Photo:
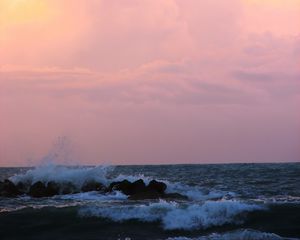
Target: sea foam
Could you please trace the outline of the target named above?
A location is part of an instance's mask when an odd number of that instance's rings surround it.
[[[115,167],[109,166],[82,167],[70,167],[51,164],[41,165],[27,171],[27,172],[10,177],[10,179],[15,183],[21,182],[33,184],[38,181],[46,182],[54,181],[59,183],[72,182],[75,186],[79,188],[87,181],[96,181],[108,185],[112,182],[126,179],[132,182],[141,179],[147,184],[154,178],[149,176],[145,176],[142,174],[130,175],[122,174],[112,177],[110,176]],[[191,186],[178,182],[171,182],[164,179],[155,179],[166,183],[167,186],[166,193],[176,192],[186,196],[191,200],[200,201],[204,201],[212,199],[232,198],[235,194],[231,192],[227,192],[211,189],[210,190],[204,189],[198,186]],[[81,196],[85,198],[85,195]]]
[[[207,236],[203,236],[194,238],[182,237],[176,237],[165,239],[168,240],[289,240],[297,240],[293,238],[283,238],[276,234],[272,233],[270,233],[262,232],[250,229],[242,229],[240,230],[233,231],[231,232],[227,232],[222,234],[218,233],[214,233]]]
[[[38,181],[46,182],[54,181],[59,183],[68,182],[72,182],[75,186],[80,187],[87,181],[92,181],[92,180],[100,182],[106,184],[108,181],[107,176],[108,172],[112,171],[114,167],[108,166],[84,167],[70,167],[48,164],[50,165],[44,165],[38,166],[33,169],[28,170],[26,173],[13,176],[9,179],[15,183],[22,182],[28,182],[32,184]]]
[[[95,206],[83,207],[79,210],[79,215],[83,217],[95,217],[108,218],[116,222],[120,222],[133,219],[145,222],[149,222],[160,221],[164,229],[168,230],[181,229],[187,230],[200,229],[204,229],[215,226],[221,226],[225,224],[239,224],[243,222],[244,216],[247,212],[264,209],[260,206],[234,201],[207,201],[202,204],[183,205],[175,202],[168,202],[161,200],[160,202],[154,203],[135,205],[127,205],[115,206],[108,208],[99,207]]]

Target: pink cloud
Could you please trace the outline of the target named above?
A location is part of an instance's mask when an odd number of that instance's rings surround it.
[[[225,1],[167,1],[67,1],[49,1],[49,12],[47,19],[10,24],[0,30],[1,37],[0,54],[0,130],[2,134],[0,140],[0,165],[26,165],[31,157],[36,164],[58,136],[68,136],[74,144],[74,158],[81,163],[148,163],[272,161],[299,161],[300,127],[299,117],[300,87],[299,82],[300,76],[299,31],[274,28],[272,17],[258,16],[269,20],[257,30],[249,20],[258,18],[256,8],[266,11],[266,5],[258,5],[254,8],[244,1],[233,0]],[[288,12],[283,11],[281,16],[287,21]]]

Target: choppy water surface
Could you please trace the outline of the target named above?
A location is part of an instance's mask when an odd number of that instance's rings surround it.
[[[40,181],[70,181],[79,185],[88,180],[97,180],[107,185],[113,181],[125,179],[132,181],[142,178],[146,183],[154,179],[163,181],[168,185],[167,192],[177,192],[188,196],[189,200],[179,201],[150,200],[144,201],[129,201],[126,196],[119,192],[115,192],[108,194],[100,194],[96,192],[90,192],[35,199],[27,196],[23,196],[16,198],[0,198],[0,239],[130,239],[217,239],[300,239],[300,163],[292,164],[229,164],[207,165],[175,165],[153,166],[81,167],[45,166],[33,169],[15,168],[0,168],[0,179],[9,178],[14,182],[30,180],[31,182]]]

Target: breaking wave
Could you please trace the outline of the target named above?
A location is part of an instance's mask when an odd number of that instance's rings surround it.
[[[299,178],[299,165],[264,165],[172,166],[119,166],[115,167],[105,166],[88,167],[84,166],[71,167],[49,164],[30,169],[19,168],[10,170],[9,175],[7,168],[0,171],[2,179],[9,177],[15,183],[22,182],[30,184],[40,181],[46,183],[52,181],[59,183],[72,183],[79,188],[88,181],[95,181],[100,182],[107,186],[113,182],[126,179],[132,182],[141,179],[147,184],[153,179],[164,182],[167,186],[166,193],[176,192],[188,196],[187,200],[166,201],[160,200],[128,200],[128,196],[116,191],[109,192],[93,191],[68,194],[42,198],[33,198],[27,195],[20,195],[15,198],[0,197],[0,234],[3,239],[23,239],[27,234],[29,239],[44,237],[44,228],[40,227],[41,222],[46,226],[49,239],[57,239],[63,228],[70,239],[85,239],[87,232],[91,235],[91,239],[120,239],[126,238],[151,240],[155,239],[178,240],[225,240],[229,239],[250,240],[266,240],[297,239],[295,238],[285,238],[280,236],[299,237],[300,195],[298,186]],[[22,226],[25,232],[15,231],[15,226]],[[280,170],[270,171],[271,167]],[[280,173],[282,177],[278,180]]]
[[[214,233],[207,236],[203,236],[194,238],[182,237],[176,237],[165,239],[168,240],[236,240],[234,239],[243,240],[298,240],[295,238],[283,238],[276,234],[272,233],[262,232],[250,229],[241,229],[243,230],[238,230],[221,234],[217,233]]]
[[[258,205],[253,205],[235,201],[207,201],[200,205],[198,204],[186,205],[179,204],[175,202],[167,202],[162,200],[157,203],[143,204],[139,205],[115,206],[108,208],[99,207],[95,206],[83,207],[79,210],[79,215],[83,217],[96,217],[107,218],[117,222],[120,222],[133,219],[145,222],[149,222],[160,221],[162,224],[164,229],[168,230],[181,229],[185,230],[202,229],[206,229],[215,226],[221,226],[225,224],[239,224],[243,223],[246,213],[257,210],[263,210],[264,208]]]
[[[60,183],[72,182],[77,188],[81,188],[84,183],[88,181],[96,181],[107,185],[114,181],[121,181],[126,179],[132,182],[142,178],[147,185],[153,178],[151,177],[142,175],[144,174],[130,175],[121,174],[111,177],[115,167],[109,166],[82,167],[70,167],[58,165],[48,164],[46,165],[42,165],[29,170],[27,172],[10,177],[10,180],[16,183],[21,182],[33,184],[38,181],[41,181],[46,183],[53,181]],[[202,201],[214,199],[223,199],[221,198],[230,199],[236,195],[231,192],[218,191],[213,189],[211,190],[204,189],[197,186],[191,186],[177,182],[172,182],[162,179],[156,179],[167,184],[166,193],[176,192],[185,195],[191,200]]]
[[[55,199],[70,200],[74,200],[83,201],[81,200],[90,201],[97,201],[101,200],[105,201],[114,200],[126,200],[128,196],[119,191],[116,191],[111,193],[103,194],[99,194],[98,192],[94,191],[90,192],[86,192],[73,194],[62,195],[58,195],[53,198]]]
[[[9,179],[15,183],[22,182],[28,182],[32,184],[38,181],[46,182],[54,181],[59,183],[68,182],[72,182],[75,186],[80,187],[87,181],[92,181],[92,180],[104,183],[108,183],[107,174],[113,170],[113,167],[109,166],[84,167],[69,167],[57,165],[47,164],[49,165],[42,165],[29,170],[26,173],[13,176]]]

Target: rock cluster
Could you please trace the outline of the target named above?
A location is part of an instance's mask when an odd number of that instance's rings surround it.
[[[164,199],[187,199],[187,197],[178,193],[165,193],[167,186],[165,183],[154,180],[150,181],[147,186],[142,179],[132,182],[125,180],[116,182],[112,182],[109,186],[106,186],[101,183],[94,181],[88,181],[83,184],[80,188],[76,187],[73,183],[69,182],[59,183],[52,181],[46,183],[39,181],[32,184],[20,182],[16,184],[7,179],[2,182],[0,180],[0,197],[16,197],[19,195],[26,194],[32,197],[50,197],[55,195],[66,194],[70,194],[82,192],[97,191],[100,193],[106,193],[115,191],[119,191],[128,196],[128,199],[132,200],[155,199],[163,198]]]
[[[6,180],[3,181],[5,182],[0,182],[0,196],[7,197],[14,197],[21,194],[21,193],[18,189],[16,185],[12,182],[10,180],[6,179]]]

